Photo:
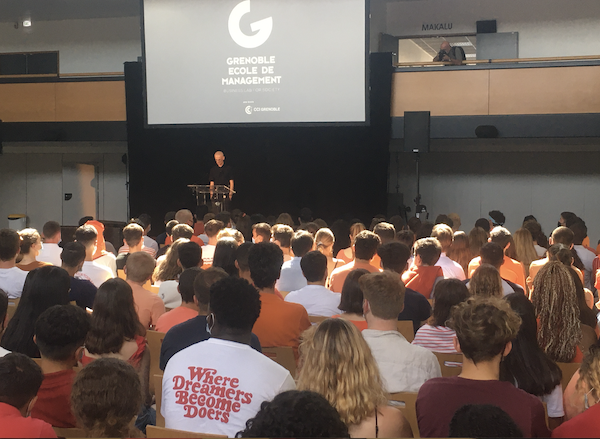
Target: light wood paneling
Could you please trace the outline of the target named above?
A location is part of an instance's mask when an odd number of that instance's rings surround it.
[[[54,121],[55,113],[55,83],[26,83],[24,84],[13,83],[9,84],[0,84],[0,120],[7,122],[23,122]]]
[[[65,82],[56,84],[56,121],[121,121],[126,120],[125,97],[125,88],[124,81],[93,81],[91,82]]]
[[[490,81],[489,110],[491,115],[508,114],[546,114],[569,113],[600,113],[600,66],[582,66],[576,67],[538,68],[490,70]]]
[[[394,73],[393,77],[392,92],[392,116],[402,117],[405,111],[431,111],[431,116],[466,115],[488,115],[488,92],[489,70],[466,70],[462,71],[454,70],[452,71]]]

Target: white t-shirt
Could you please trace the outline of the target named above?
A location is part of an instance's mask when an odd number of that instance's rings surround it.
[[[12,351],[9,351],[1,347],[0,348],[0,357],[3,357],[11,352]]]
[[[98,288],[103,283],[108,280],[116,277],[109,268],[103,265],[98,264],[96,261],[85,261],[81,271],[75,274],[75,278],[88,280],[94,284]]]
[[[212,338],[193,345],[175,354],[168,362],[164,372],[162,391],[162,403],[161,412],[165,419],[166,427],[187,431],[226,435],[233,438],[238,431],[244,430],[246,421],[256,415],[262,402],[271,400],[279,393],[295,389],[295,384],[289,372],[281,366],[245,344]]]
[[[154,256],[159,250],[159,246],[157,242],[153,239],[146,235],[144,235],[143,238],[143,246],[148,247],[154,250]]]
[[[593,266],[593,261],[596,256],[593,252],[581,245],[574,245],[573,247],[576,251],[584,266],[584,287],[592,290],[592,285],[596,280],[592,280]]]
[[[63,249],[59,245],[55,243],[43,243],[39,254],[36,259],[41,262],[49,263],[55,266],[61,267],[62,261],[60,257]]]
[[[276,283],[276,288],[278,291],[289,292],[296,291],[307,286],[307,281],[302,272],[300,264],[301,258],[299,257],[292,257],[292,259],[283,263],[280,276]]]
[[[463,281],[467,278],[461,265],[451,259],[447,257],[445,253],[441,253],[441,255],[438,261],[435,265],[441,267],[443,271],[444,279],[457,279]]]
[[[283,299],[287,302],[291,302],[300,304],[304,306],[308,314],[314,316],[324,316],[331,317],[332,315],[341,314],[341,312],[338,308],[340,303],[341,295],[340,293],[335,293],[321,285],[307,285],[307,286],[296,291],[291,292]]]
[[[534,247],[538,256],[540,257],[544,257],[546,254],[546,249],[536,244],[534,244]]]
[[[166,308],[176,308],[182,304],[182,299],[181,295],[178,290],[178,281],[174,280],[168,280],[160,283],[158,295],[162,300]]]
[[[106,267],[110,269],[113,274],[113,277],[117,277],[116,257],[111,253],[108,253],[103,255],[98,258],[94,259],[93,263],[94,262],[98,264]]]
[[[23,288],[28,272],[22,270],[16,267],[13,267],[8,269],[0,269],[0,288],[7,294],[8,298],[20,298],[22,293]]]
[[[207,245],[201,247],[202,251],[203,266],[204,265],[211,266],[213,262],[214,253],[215,253],[216,246],[214,245],[207,244]]]

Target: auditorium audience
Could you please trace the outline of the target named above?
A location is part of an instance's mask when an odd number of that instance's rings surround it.
[[[213,261],[214,251],[215,251],[218,240],[217,236],[220,230],[221,230],[225,227],[222,221],[215,220],[209,220],[205,225],[205,232],[209,239],[208,244],[202,245],[202,250],[203,266],[211,266]]]
[[[174,211],[170,211],[165,214],[164,220],[165,228],[165,232],[162,233],[157,236],[156,241],[158,245],[162,248],[165,244],[165,241],[168,235],[170,235],[170,230],[167,230],[167,226],[169,222],[174,221],[176,212]],[[159,256],[157,252],[157,257]]]
[[[62,263],[61,267],[70,275],[71,288],[69,292],[69,301],[75,301],[78,306],[84,309],[88,308],[92,309],[97,289],[89,280],[76,278],[75,275],[81,270],[85,260],[86,254],[86,249],[80,242],[72,242],[64,244],[60,257]]]
[[[408,219],[407,224],[408,229],[413,232],[416,236],[421,226],[421,220],[416,217],[412,217]]]
[[[106,247],[107,247],[104,235],[105,226],[101,222],[93,220],[85,222],[85,225],[93,227],[95,230],[97,235],[96,240],[96,247],[92,258],[95,263],[109,268],[114,277],[117,277],[116,264],[116,256],[111,252],[107,251]]]
[[[250,269],[248,263],[248,252],[250,248],[254,245],[252,242],[246,242],[237,247],[235,255],[236,260],[235,264],[238,269],[238,277],[245,279],[250,283],[253,283],[250,274]]]
[[[153,274],[154,285],[159,286],[159,295],[166,305],[172,308],[180,305],[180,296],[177,291],[177,285],[179,276],[183,270],[179,257],[179,247],[186,243],[191,242],[185,238],[178,238],[169,248],[162,261],[158,261]]]
[[[422,384],[429,379],[441,376],[440,366],[436,358],[428,349],[415,345],[411,345],[397,329],[398,316],[404,307],[404,295],[405,287],[397,274],[387,271],[380,273],[373,273],[362,276],[359,282],[364,295],[363,312],[369,328],[362,331],[362,335],[369,346],[376,361],[383,380],[385,390],[390,393],[403,392],[416,392]]]
[[[449,430],[449,438],[464,438],[468,437],[485,438],[492,438],[496,437],[509,438],[511,437],[520,438],[524,437],[521,430],[507,413],[496,405],[486,404],[466,404],[457,410],[450,423]]]
[[[427,323],[419,328],[412,343],[414,345],[421,346],[433,352],[446,353],[456,353],[456,349],[454,343],[455,331],[447,326],[451,311],[453,307],[465,301],[470,297],[470,293],[464,283],[454,279],[444,279],[435,286],[434,296],[433,311],[431,317]]]
[[[341,419],[339,414],[324,397],[315,392],[293,390],[280,393],[271,401],[262,403],[260,411],[252,418],[247,421],[245,429],[237,433],[236,437],[243,437],[263,438],[267,437],[290,438],[336,438],[349,437],[348,428]]]
[[[123,270],[129,255],[144,250],[144,230],[138,223],[131,223],[123,228],[123,237],[125,244],[119,251],[116,261],[117,270]],[[152,252],[155,254],[149,253],[153,258],[157,252]],[[126,250],[122,249],[126,247]]]
[[[394,241],[396,236],[396,231],[393,225],[387,222],[385,222],[385,218],[373,226],[372,230],[375,234],[379,236],[382,245]],[[372,265],[378,267],[382,264],[378,255],[377,252],[371,262]]]
[[[225,237],[219,239],[216,245],[213,260],[213,266],[221,268],[227,272],[229,276],[238,277],[238,269],[235,264],[236,258],[236,251],[239,244],[234,238],[229,237]]]
[[[180,224],[175,220],[171,220],[166,224],[165,229],[165,233],[166,237],[165,240],[168,238],[171,243],[178,239],[173,239],[172,233],[174,228]],[[157,261],[162,257],[163,257],[166,252],[170,246],[170,244],[161,244],[160,248],[156,255]],[[208,242],[208,238],[206,238],[206,242]],[[186,224],[181,226],[187,226]],[[203,243],[202,245],[204,245],[204,241]],[[193,235],[193,229],[192,232]]]
[[[20,245],[20,251],[16,261],[17,261],[17,267],[22,270],[28,272],[45,265],[52,265],[50,264],[36,260],[42,248],[41,238],[36,229],[28,228],[18,232],[21,240]]]
[[[450,213],[446,216],[448,216],[452,222],[453,225],[451,226],[453,231],[453,233],[455,233],[459,231],[461,226],[462,225],[460,216],[456,213]]]
[[[448,279],[453,278],[461,281],[466,279],[464,271],[461,265],[450,258],[447,254],[452,245],[454,238],[452,228],[444,224],[438,224],[434,226],[431,236],[439,241],[442,249],[440,257],[435,265],[441,267],[443,271],[444,278]]]
[[[197,316],[199,311],[198,307],[194,301],[194,282],[198,274],[203,271],[198,267],[186,269],[182,272],[179,278],[177,289],[181,297],[181,305],[161,315],[158,319],[154,328],[156,331],[165,333],[177,324],[182,323]],[[189,242],[191,244],[197,247],[197,244]]]
[[[514,233],[514,240],[516,256],[516,260],[522,263],[525,273],[525,277],[529,276],[529,265],[535,260],[540,259],[534,245],[532,236],[528,229],[520,228]],[[522,286],[526,288],[526,285]]]
[[[489,235],[489,231],[481,227],[477,226],[470,231],[468,236],[469,242],[469,247],[473,258],[479,256],[481,248],[488,240]],[[466,276],[468,273],[468,265],[465,272]],[[485,220],[488,225],[489,228],[489,223]]]
[[[344,265],[344,261],[333,257],[333,250],[335,243],[335,237],[332,231],[328,228],[321,228],[316,232],[314,241],[315,243],[315,249],[319,251],[327,257],[327,269],[328,275],[326,285],[329,288],[331,272],[338,267]]]
[[[100,438],[129,438],[144,437],[139,430],[135,429],[130,423],[138,412],[142,399],[142,390],[134,368],[120,359],[112,358],[100,358],[84,368],[77,375],[72,386],[71,400],[73,412],[79,424],[83,429],[87,437]]]
[[[284,256],[284,263],[291,260],[294,255],[292,254],[291,245],[292,239],[294,236],[294,229],[288,225],[278,223],[271,228],[271,241],[278,245],[282,251]]]
[[[181,237],[185,237],[193,242],[195,242],[202,247],[204,244],[203,240],[194,234],[194,217],[191,211],[187,209],[182,209],[176,212],[175,219],[179,225],[187,225],[191,231],[191,236],[172,236],[171,239],[168,236],[165,241],[166,246],[167,245],[171,244],[176,240]],[[206,221],[204,221],[205,227],[206,229]]]
[[[444,279],[442,268],[435,265],[438,261],[441,254],[442,248],[438,240],[434,238],[429,237],[427,238],[422,238],[416,241],[414,247],[414,251],[415,255],[413,265],[402,276],[402,280],[406,286],[418,292],[428,299],[430,298],[436,283]]]
[[[25,281],[28,273],[21,270],[16,266],[16,260],[20,250],[20,238],[19,233],[11,229],[0,229],[0,288],[6,293],[8,297],[13,299],[21,297]]]
[[[158,295],[163,302],[166,308],[172,309],[181,305],[181,296],[177,288],[179,275],[180,277],[179,269],[184,270],[196,267],[202,267],[203,263],[202,258],[202,251],[200,246],[194,242],[191,242],[186,239],[179,238],[174,245],[173,252],[170,256],[169,263],[173,262],[176,257],[176,267],[169,265],[164,266],[165,271],[171,267],[176,274],[174,279],[160,282]],[[155,271],[157,274],[158,267]]]
[[[456,331],[456,350],[463,353],[462,373],[457,377],[434,378],[426,382],[419,391],[416,408],[420,433],[422,437],[447,437],[449,433],[449,425],[456,410],[466,404],[493,404],[506,411],[523,432],[525,437],[548,437],[550,433],[545,422],[545,410],[540,400],[522,390],[518,389],[511,383],[499,381],[500,361],[511,351],[511,342],[517,335],[521,321],[519,317],[504,300],[493,297],[474,297],[454,307],[451,313],[450,327]]]
[[[163,302],[159,296],[144,288],[145,284],[151,280],[156,264],[155,260],[149,255],[143,252],[139,252],[130,255],[127,260],[125,267],[126,280],[132,289],[135,306],[141,324],[147,329],[154,327],[157,324],[159,317],[165,313],[165,307]]]
[[[283,263],[280,276],[276,284],[277,291],[287,292],[296,291],[307,286],[307,280],[303,274],[300,264],[301,258],[313,249],[314,243],[313,235],[306,231],[300,230],[293,235],[291,242],[291,248],[293,252],[293,257],[289,260]],[[273,240],[276,237],[274,231]]]
[[[383,382],[375,360],[367,344],[356,327],[343,319],[328,319],[304,333],[301,348],[301,366],[298,382],[298,389],[313,391],[323,395],[338,412],[343,422],[347,425],[351,437],[412,437],[410,425],[399,410],[388,405]]]
[[[49,265],[31,271],[27,276],[19,304],[2,337],[0,345],[9,351],[21,353],[33,358],[39,358],[40,354],[38,348],[33,340],[36,319],[47,309],[55,305],[65,305],[69,303],[70,278],[67,272],[62,268]]]
[[[493,265],[483,263],[477,268],[470,279],[467,284],[471,295],[485,297],[503,297],[504,293],[503,288],[503,281],[498,270]]]
[[[302,305],[286,302],[275,294],[275,284],[280,274],[283,261],[283,255],[281,249],[273,243],[260,243],[252,246],[248,252],[248,262],[251,278],[255,287],[259,290],[261,305],[260,315],[254,324],[253,331],[258,337],[262,347],[272,347],[291,346],[297,359],[298,347],[301,333],[311,326],[307,311]]]
[[[271,401],[279,392],[296,389],[295,383],[287,370],[250,347],[252,327],[261,313],[261,300],[258,291],[244,279],[227,277],[213,284],[210,289],[209,315],[206,321],[212,338],[183,349],[171,357],[165,368],[163,380],[161,412],[165,419],[165,427],[212,434],[222,434],[232,437],[245,426],[246,421],[257,414],[263,401]],[[222,396],[211,413],[211,395]],[[273,244],[258,244],[252,250],[260,250],[260,246],[273,245],[282,259],[281,250]],[[201,383],[213,383],[217,384],[210,389],[200,389]],[[197,400],[199,405],[184,405],[186,400]],[[212,416],[200,416],[203,410],[207,410]],[[238,395],[237,402],[229,390]],[[186,382],[199,385],[186,386]],[[254,257],[251,250],[250,261]]]
[[[318,251],[310,251],[301,258],[300,264],[303,275],[307,282],[307,286],[295,291],[291,292],[285,296],[285,301],[300,304],[305,308],[309,316],[324,316],[329,317],[340,313],[339,306],[341,297],[340,293],[335,293],[325,287],[327,279],[327,257]]]
[[[413,328],[415,333],[419,328],[431,315],[431,306],[428,300],[421,294],[409,288],[405,288],[404,303],[404,307],[402,311],[398,316],[398,320],[411,320],[413,323]],[[400,242],[390,242],[379,247],[377,252],[381,260],[381,268],[395,273],[400,277],[408,267],[408,261],[410,254],[410,249],[404,244]]]
[[[72,383],[76,373],[72,368],[76,365],[83,351],[83,347],[90,325],[89,318],[83,309],[70,305],[56,305],[43,312],[37,320],[35,326],[35,342],[41,354],[41,362],[40,366],[45,376],[37,395],[38,399],[31,413],[32,417],[44,420],[54,427],[65,428],[73,428],[77,427],[75,419],[71,411],[70,400]]]
[[[598,309],[593,304],[593,299],[590,307],[588,304],[585,291],[581,280],[578,275],[572,267],[563,263],[568,270],[574,283],[579,312],[579,319],[582,326],[582,332],[583,338],[582,343],[585,347],[590,344],[585,342],[586,338],[589,340],[590,336],[594,343],[597,338],[598,328],[597,330],[598,323],[597,319]]]
[[[61,266],[61,261],[60,256],[62,249],[59,245],[61,238],[61,227],[59,223],[55,221],[49,221],[44,224],[42,231],[42,248],[39,253],[37,259],[39,261],[49,263],[56,266]]]
[[[347,277],[342,288],[340,303],[338,307],[342,313],[338,315],[331,316],[334,318],[341,318],[350,322],[356,326],[361,331],[367,328],[367,323],[363,314],[363,302],[364,298],[362,290],[359,283],[360,278],[370,272],[364,269],[355,269],[350,272]]]
[[[148,235],[150,233],[152,220],[149,214],[142,213],[137,218],[137,222],[143,229],[143,246],[148,250],[146,250],[152,257],[156,257],[159,247],[158,243]]]
[[[57,436],[49,423],[29,416],[37,400],[36,396],[43,380],[43,375],[39,366],[32,360],[26,356],[18,353],[12,353],[0,358],[0,438],[14,438],[18,437],[29,438],[56,438]]]
[[[453,241],[448,250],[446,254],[448,258],[459,264],[463,270],[463,274],[468,272],[468,264],[473,257],[470,249],[468,235],[464,232],[458,231],[453,234]]]
[[[89,281],[94,284],[97,288],[104,282],[109,279],[116,277],[116,272],[115,274],[105,265],[100,264],[94,257],[97,252],[97,242],[99,239],[98,231],[91,225],[85,224],[77,229],[74,234],[75,241],[81,243],[86,248],[86,258],[80,271],[74,276],[80,279],[84,279]],[[115,259],[115,272],[116,270],[116,257]]]
[[[548,245],[548,239],[542,231],[541,225],[534,219],[524,220],[522,228],[523,228],[529,231],[532,237],[535,251],[539,258],[543,258],[545,256]]]
[[[350,240],[350,247],[339,250],[335,258],[343,260],[345,265],[346,264],[350,263],[355,259],[354,254],[354,245],[355,239],[358,234],[366,229],[365,224],[357,222],[350,226],[350,232],[349,236]]]
[[[595,253],[591,251],[582,244],[587,235],[587,227],[583,221],[579,219],[569,226],[569,227],[573,233],[573,247],[582,263],[583,263],[584,283],[585,288],[592,289],[592,286],[595,282],[595,275],[593,275],[593,261],[596,257]]]
[[[334,292],[341,292],[346,278],[351,271],[355,269],[361,268],[371,272],[375,272],[380,271],[379,267],[372,265],[371,261],[375,255],[381,242],[380,238],[371,231],[363,230],[354,237],[353,245],[354,261],[337,268],[332,272],[330,289]]]
[[[264,222],[253,224],[252,229],[252,239],[253,243],[270,242],[271,238],[271,227],[268,223]]]

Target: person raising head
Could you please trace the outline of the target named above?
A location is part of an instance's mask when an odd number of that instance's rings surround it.
[[[313,391],[323,395],[338,412],[342,420],[348,427],[351,437],[411,437],[410,425],[399,410],[388,405],[381,377],[375,360],[367,344],[356,327],[344,319],[328,319],[304,333],[301,348],[301,366],[298,382],[298,389]]]
[[[372,232],[364,230],[356,235],[353,242],[354,261],[347,264],[334,270],[331,275],[330,289],[334,292],[341,292],[345,279],[350,271],[359,268],[365,269],[370,272],[375,272],[380,271],[379,267],[372,265],[371,261],[376,254],[378,248],[381,243],[379,236]]]

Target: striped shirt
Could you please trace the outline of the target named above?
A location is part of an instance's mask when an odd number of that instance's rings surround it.
[[[453,340],[455,336],[455,331],[445,326],[433,326],[426,324],[418,329],[412,344],[421,346],[433,352],[444,353],[456,353]]]

